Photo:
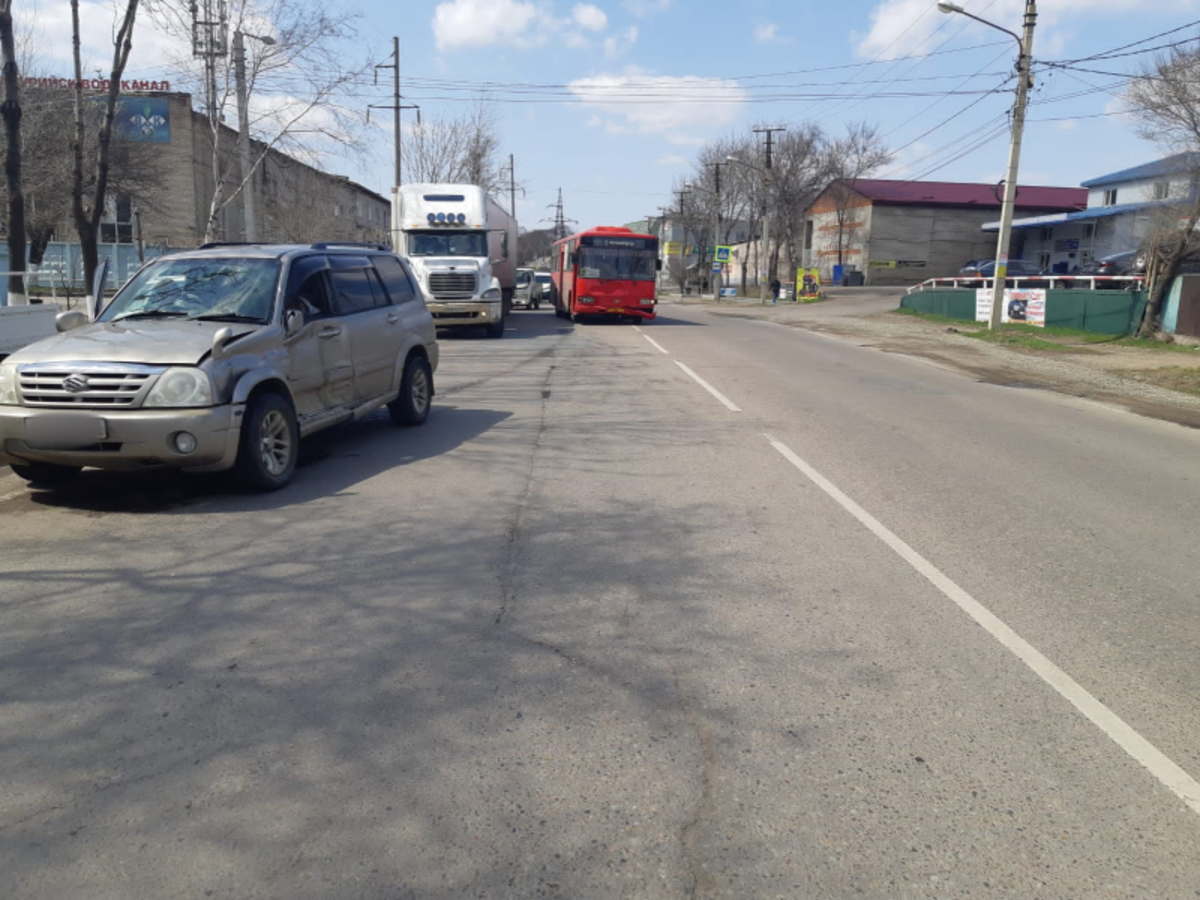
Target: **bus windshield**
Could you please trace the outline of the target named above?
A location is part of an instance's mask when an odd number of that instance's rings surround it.
[[[414,257],[437,256],[482,258],[488,256],[487,235],[484,231],[439,231],[433,232],[412,232],[409,236],[409,256]]]
[[[578,249],[580,278],[618,280],[654,281],[656,276],[656,250],[609,247],[605,248],[585,246]]]

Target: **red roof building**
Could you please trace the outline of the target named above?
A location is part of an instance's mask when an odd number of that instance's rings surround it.
[[[832,279],[835,266],[841,265],[843,271],[861,271],[867,284],[912,284],[930,277],[954,274],[969,260],[994,258],[996,236],[983,231],[981,226],[997,217],[1001,207],[1002,186],[987,184],[861,179],[833,183],[817,197],[810,209],[806,225],[804,255],[806,265],[819,267],[824,279]],[[1087,189],[1021,185],[1017,189],[1016,209],[1025,215],[1073,212],[1087,207]],[[1012,255],[1019,259],[1019,246]]]

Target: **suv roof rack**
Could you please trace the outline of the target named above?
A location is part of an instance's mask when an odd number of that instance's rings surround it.
[[[227,247],[250,246],[262,246],[268,242],[225,241],[216,241],[214,242],[206,242],[196,249],[209,249]]]
[[[333,241],[329,242],[319,242],[311,245],[312,249],[318,250],[322,250],[342,248],[351,248],[387,251],[392,249],[381,244],[373,242]]]

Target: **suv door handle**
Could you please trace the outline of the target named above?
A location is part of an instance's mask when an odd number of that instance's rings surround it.
[[[399,316],[393,312],[386,317],[386,321],[390,324],[396,324],[399,320]]]
[[[318,338],[325,339],[330,339],[338,336],[342,333],[342,329],[339,327],[327,327],[318,332]]]

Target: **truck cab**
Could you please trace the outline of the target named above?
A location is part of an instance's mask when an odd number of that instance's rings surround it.
[[[516,279],[516,222],[478,186],[457,184],[410,184],[394,189],[393,218],[393,242],[398,253],[406,259],[421,284],[437,328],[482,326],[491,338],[503,337],[506,315],[511,307]]]

